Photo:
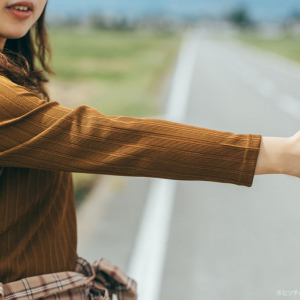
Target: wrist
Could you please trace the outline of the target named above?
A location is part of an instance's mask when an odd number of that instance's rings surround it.
[[[291,172],[290,167],[290,162],[289,164],[290,157],[289,153],[290,145],[293,141],[288,138],[270,137],[262,137],[260,149],[258,157],[257,162],[255,173],[256,175],[271,174],[287,174]]]
[[[282,167],[283,171],[283,174],[300,177],[300,152],[299,141],[299,137],[298,135],[294,135],[294,136],[287,138],[286,141],[285,146],[283,150],[283,157],[282,161],[283,165]]]
[[[278,162],[278,170],[279,172],[277,174],[293,175],[294,171],[293,160],[292,150],[294,142],[291,138],[281,138],[281,144],[278,157],[279,161]]]

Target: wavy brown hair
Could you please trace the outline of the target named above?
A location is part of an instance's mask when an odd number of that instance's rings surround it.
[[[45,83],[49,81],[45,74],[45,72],[49,74],[54,74],[48,62],[51,56],[51,51],[46,28],[45,15],[46,5],[45,8],[35,25],[28,32],[24,37],[17,39],[8,39],[5,44],[3,51],[0,54],[0,74],[8,78],[17,84],[21,85],[38,94],[40,98],[49,101],[49,95],[46,89]]]

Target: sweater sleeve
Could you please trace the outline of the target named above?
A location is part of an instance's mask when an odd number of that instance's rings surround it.
[[[56,102],[47,102],[39,99],[36,95],[25,88],[14,83],[0,75],[0,166],[30,168],[59,171],[162,178],[180,180],[199,180],[219,182],[248,186],[252,185],[261,139],[260,135],[229,133],[156,119],[110,116],[106,116],[93,108],[82,105],[73,110],[62,106]]]

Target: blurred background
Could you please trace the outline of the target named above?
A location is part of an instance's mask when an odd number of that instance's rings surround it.
[[[50,92],[52,99],[72,108],[85,104],[96,108],[104,114],[143,117],[166,118],[168,104],[179,89],[189,86],[181,100],[187,105],[180,120],[187,124],[238,133],[261,134],[265,136],[290,136],[300,129],[300,0],[176,0],[129,1],[111,0],[62,1],[50,0],[48,4],[48,23],[53,52],[52,62],[56,75],[51,79]],[[300,297],[299,231],[300,191],[298,179],[277,175],[255,178],[252,188],[205,182],[176,182],[168,196],[171,204],[166,208],[157,207],[157,211],[167,211],[165,216],[153,215],[146,226],[145,216],[153,205],[153,180],[144,178],[131,178],[85,174],[74,174],[79,232],[78,253],[92,261],[103,256],[130,273],[140,284],[141,299],[164,300],[182,298],[211,300],[216,299],[275,299],[285,296]],[[141,276],[138,269],[148,270],[146,261],[154,268],[149,274],[156,279],[148,285],[142,281],[147,275]],[[143,227],[162,232],[161,241],[155,233],[150,245]],[[160,249],[160,256],[154,256],[155,249]]]

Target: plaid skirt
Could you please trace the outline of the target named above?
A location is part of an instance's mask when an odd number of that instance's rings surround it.
[[[112,300],[114,294],[120,300],[137,300],[137,285],[134,280],[126,276],[124,272],[107,260],[102,258],[92,264],[92,265],[83,258],[78,257],[76,265],[75,271],[54,273],[30,277],[13,282],[4,284],[0,283],[0,300],[32,300],[36,299],[57,300],[91,300],[95,299],[100,300]]]

